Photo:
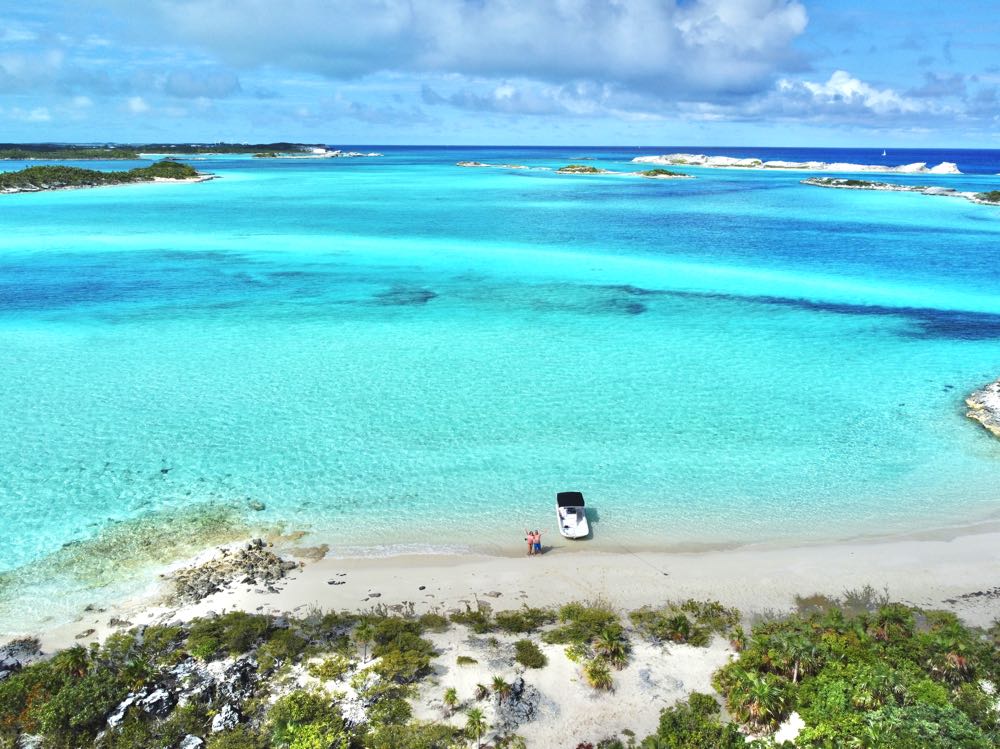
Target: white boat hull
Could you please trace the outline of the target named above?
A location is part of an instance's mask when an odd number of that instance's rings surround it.
[[[587,537],[590,533],[589,525],[584,507],[557,507],[557,518],[560,535],[568,539],[578,539]]]

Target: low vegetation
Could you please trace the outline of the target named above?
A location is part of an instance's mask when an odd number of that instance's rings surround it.
[[[100,171],[67,166],[36,166],[13,172],[0,173],[0,192],[34,191],[112,185],[151,181],[155,179],[190,179],[198,176],[198,172],[188,165],[170,160],[162,160],[149,166],[123,171]]]
[[[547,657],[534,642],[528,639],[522,639],[515,642],[515,660],[519,663],[527,668],[536,669],[545,667],[548,661]]]
[[[515,698],[514,685],[500,675],[489,676],[463,701],[454,687],[437,693],[452,724],[414,721],[410,701],[429,674],[436,652],[425,634],[449,626],[442,615],[392,616],[381,610],[364,614],[313,611],[299,618],[233,612],[180,625],[140,627],[108,637],[102,645],[76,646],[0,676],[0,747],[132,749],[179,746],[197,736],[208,749],[447,749],[466,746],[524,747],[523,739],[513,734],[491,736],[487,698],[499,706]],[[694,646],[724,635],[739,653],[713,676],[718,696],[697,693],[662,712],[656,733],[641,740],[631,732],[583,746],[604,749],[729,749],[774,746],[768,735],[795,710],[805,723],[794,746],[820,749],[855,746],[876,749],[985,749],[1000,745],[1000,717],[996,685],[1000,684],[1000,622],[987,631],[965,626],[953,614],[892,603],[886,594],[864,587],[834,600],[820,595],[799,599],[796,614],[762,620],[746,634],[738,613],[716,602],[684,601],[628,613],[634,631],[626,631],[620,614],[604,602],[570,603],[555,612],[531,608],[495,614],[480,606],[457,614],[463,625],[526,634],[540,629],[542,640],[566,646],[566,655],[581,666],[580,679],[595,690],[594,699],[615,688],[616,670],[629,664],[632,637]],[[529,670],[546,666],[546,656],[529,636],[514,642],[515,661]],[[459,655],[455,663],[475,665],[475,659]],[[569,747],[581,737],[567,737]]]
[[[560,168],[556,170],[557,173],[570,174],[600,174],[606,171],[589,165],[572,164]]]
[[[0,160],[136,160],[140,158],[139,153],[131,148],[109,147],[104,148],[66,147],[60,147],[45,145],[35,146],[27,145],[14,147],[0,147]]]
[[[740,616],[737,610],[725,607],[717,602],[700,602],[693,600],[688,600],[678,604],[668,604],[656,609],[647,607],[631,612],[629,617],[639,632],[655,642],[669,642],[704,646],[708,645],[713,635],[728,635],[736,629],[740,621]]]
[[[993,190],[995,191],[984,192],[976,194],[976,198],[981,201],[986,202],[1000,204],[1000,190]]]
[[[655,169],[645,170],[640,172],[641,176],[653,178],[662,177],[686,177],[691,176],[683,173],[660,168],[653,168]]]

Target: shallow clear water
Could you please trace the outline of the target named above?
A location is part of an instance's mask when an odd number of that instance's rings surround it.
[[[624,169],[633,152],[591,149],[384,149],[385,158],[317,161],[210,159],[197,164],[222,178],[197,185],[145,185],[0,197],[0,522],[8,539],[0,558],[0,632],[36,619],[41,599],[56,618],[84,599],[146,579],[128,569],[225,536],[225,529],[282,523],[333,543],[333,553],[461,546],[517,550],[525,524],[550,527],[554,491],[580,488],[592,504],[596,546],[670,547],[895,533],[988,520],[1000,511],[1000,443],[962,415],[967,392],[1000,375],[1000,209],[923,195],[825,190],[798,184],[803,175],[690,169],[697,179],[670,181],[454,167],[458,159],[552,167],[589,155],[595,165]],[[891,178],[981,190],[997,187],[998,151],[905,155],[899,162],[955,160],[968,175]],[[795,151],[768,157],[879,162],[874,155]],[[263,501],[267,510],[250,513],[248,500]]]

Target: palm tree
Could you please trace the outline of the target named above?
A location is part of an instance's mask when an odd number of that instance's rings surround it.
[[[731,647],[738,653],[743,651],[746,647],[747,643],[747,639],[746,632],[740,627],[735,627],[728,635]]]
[[[595,638],[592,644],[594,651],[606,660],[619,671],[628,663],[629,644],[623,639],[621,632],[607,627]]]
[[[443,703],[448,709],[450,714],[454,714],[459,704],[459,699],[457,695],[457,690],[453,687],[446,689],[443,698]]]
[[[362,621],[356,627],[352,636],[355,642],[359,645],[363,646],[363,662],[367,661],[367,647],[374,637],[374,629],[372,625],[369,621]]]
[[[610,690],[613,686],[613,680],[609,669],[606,662],[603,658],[595,658],[588,663],[584,668],[584,674],[587,681],[593,689]]]
[[[488,729],[488,725],[485,719],[483,712],[477,708],[472,708],[467,713],[467,719],[465,729],[467,736],[477,742],[477,749],[481,749],[481,740]]]
[[[85,675],[89,669],[89,662],[88,653],[86,649],[79,645],[75,645],[57,654],[52,660],[53,671],[62,676],[79,678]]]
[[[746,672],[739,677],[728,695],[727,706],[734,717],[741,722],[754,728],[770,729],[776,726],[785,716],[788,703],[788,696],[782,679],[769,674],[761,675],[751,672]]]
[[[493,693],[498,699],[499,704],[502,704],[510,695],[512,691],[512,688],[511,684],[505,681],[502,676],[497,675],[493,677],[492,684],[492,689]]]

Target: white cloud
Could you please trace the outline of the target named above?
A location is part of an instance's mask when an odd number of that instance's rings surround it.
[[[150,108],[148,103],[140,96],[135,96],[127,98],[126,102],[126,107],[129,112],[133,114],[142,114],[148,112]]]
[[[659,96],[725,97],[762,91],[770,86],[776,73],[798,63],[791,43],[806,29],[807,15],[800,0],[498,0],[415,2],[408,0],[287,0],[280,4],[262,0],[155,0],[139,5],[124,0],[102,0],[125,9],[133,19],[132,29],[172,35],[176,41],[197,44],[229,65],[246,68],[274,66],[344,78],[389,71],[529,79],[555,84],[584,81],[644,91]],[[134,16],[144,12],[153,15],[143,24]]]
[[[845,70],[836,70],[826,82],[820,83],[805,81],[796,82],[783,79],[778,83],[778,91],[783,92],[794,92],[803,90],[809,93],[817,104],[850,107],[861,106],[877,114],[917,112],[926,108],[919,101],[901,95],[890,88],[879,89],[852,76]]]

